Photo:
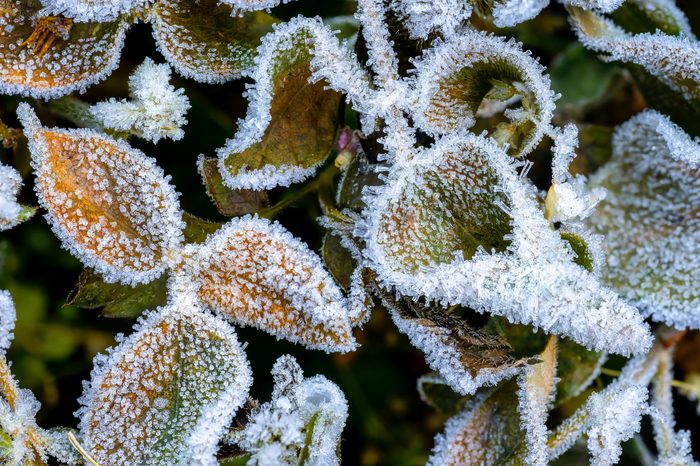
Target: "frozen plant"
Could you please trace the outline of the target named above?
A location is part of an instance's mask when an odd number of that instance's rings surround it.
[[[113,98],[96,104],[90,108],[90,115],[108,130],[131,133],[155,143],[164,137],[176,140],[182,139],[184,132],[182,128],[187,122],[185,115],[191,106],[182,89],[176,89],[170,84],[171,70],[167,64],[156,64],[150,59],[146,59],[133,73],[129,79],[129,87],[132,100],[117,100]]]
[[[76,429],[43,429],[39,400],[16,380],[6,356],[14,330],[14,279],[0,275],[10,292],[0,292],[0,459],[8,464],[175,465],[222,465],[233,459],[252,465],[340,465],[347,440],[342,433],[349,415],[362,415],[365,392],[386,389],[382,372],[358,383],[354,370],[377,345],[383,353],[398,345],[393,326],[421,353],[432,372],[418,379],[419,396],[447,420],[431,451],[421,452],[431,465],[546,465],[574,458],[601,466],[622,462],[628,441],[638,442],[644,461],[662,465],[692,465],[692,434],[674,416],[674,388],[696,397],[692,366],[679,355],[695,351],[691,329],[700,329],[698,204],[700,200],[700,48],[684,12],[670,0],[531,0],[360,0],[337,8],[338,18],[289,16],[285,0],[0,0],[0,92],[51,101],[8,103],[23,129],[0,128],[6,148],[0,168],[0,229],[12,228],[32,211],[16,200],[27,172],[45,219],[62,246],[85,267],[67,304],[135,319],[132,328],[96,357],[78,402]],[[236,329],[247,325],[308,349],[332,353],[348,396],[324,374],[306,378],[294,356],[280,356],[272,367],[273,391],[265,403],[253,398],[253,349],[239,339]],[[129,99],[72,97],[107,77],[116,69],[128,29],[137,22],[147,23],[166,64],[147,59],[129,76]],[[153,143],[169,138],[200,158],[171,157],[168,163],[189,160],[224,221],[206,221],[182,209],[196,203],[196,189],[175,184],[153,158],[130,144],[132,135]],[[171,70],[202,83],[217,84],[243,77],[246,105],[238,121],[208,103],[212,94],[184,80],[173,86]],[[217,138],[200,128],[210,124],[230,133],[218,150],[204,149]],[[203,133],[184,138],[190,95],[192,128]],[[349,425],[378,430],[381,421],[362,419]],[[389,412],[405,410],[393,392]],[[576,40],[563,48],[568,23]],[[324,234],[318,254],[310,245]],[[280,216],[290,206],[307,208]]]

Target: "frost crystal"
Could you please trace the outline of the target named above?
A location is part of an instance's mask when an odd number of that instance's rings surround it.
[[[606,466],[616,464],[622,452],[621,443],[631,438],[640,428],[641,416],[647,409],[646,401],[649,393],[644,387],[637,385],[612,384],[601,393],[592,394],[586,404],[587,409],[591,412],[592,422],[586,431],[588,438],[588,447],[591,454],[591,466]]]
[[[44,7],[43,13],[50,15],[63,15],[79,22],[104,22],[116,20],[122,15],[143,7],[154,0],[40,0]]]
[[[385,186],[375,189],[365,201],[371,208],[365,223],[358,225],[357,234],[365,237],[368,265],[374,269],[385,286],[392,287],[404,295],[438,301],[445,305],[461,304],[479,311],[502,315],[512,322],[534,325],[550,332],[564,335],[585,346],[622,354],[640,353],[648,349],[651,340],[648,327],[636,311],[611,290],[602,286],[595,276],[573,262],[573,254],[568,245],[544,218],[537,204],[534,188],[517,175],[511,159],[491,141],[468,134],[458,134],[443,138],[410,165],[390,173]]]
[[[243,404],[252,381],[250,369],[234,333],[228,324],[198,308],[176,304],[150,313],[141,319],[133,333],[107,354],[96,358],[90,382],[81,400],[83,406],[77,413],[86,448],[102,466],[132,464],[173,465],[216,464],[215,456],[218,439],[228,426],[235,411]],[[202,420],[209,423],[207,430],[202,427]]]
[[[499,27],[511,27],[535,17],[548,5],[549,0],[495,0],[492,14],[494,24]]]
[[[0,231],[11,228],[17,224],[20,220],[21,207],[17,202],[17,196],[22,185],[22,180],[20,175],[14,168],[0,164]]]
[[[183,89],[176,89],[169,83],[171,76],[170,67],[166,64],[156,64],[148,57],[134,72],[129,79],[129,87],[132,101],[112,99],[108,101],[97,103],[90,110],[93,117],[105,127],[117,131],[131,133],[150,141],[156,143],[163,138],[178,140],[184,136],[183,126],[187,123],[185,116],[190,107],[189,101],[185,95]]]
[[[245,428],[233,434],[233,441],[252,455],[246,464],[251,466],[284,465],[294,466],[302,462],[311,466],[332,466],[340,464],[337,452],[338,445],[347,415],[347,403],[343,394],[337,386],[321,375],[304,379],[301,369],[293,358],[287,355],[279,358],[273,367],[272,372],[275,383],[271,401],[264,404],[252,414]]]
[[[11,296],[9,292],[5,290],[0,290],[0,353],[4,354],[9,347],[12,340],[16,316],[14,304]]]
[[[603,270],[605,279],[629,298],[644,312],[656,320],[680,327],[700,328],[700,300],[695,286],[686,278],[698,274],[700,229],[694,210],[700,201],[700,145],[664,116],[652,111],[646,111],[616,129],[613,140],[613,158],[591,178],[591,185],[608,189],[608,194],[605,201],[599,204],[595,215],[588,220],[595,230],[604,236],[608,267]]]
[[[470,0],[392,0],[391,7],[407,24],[412,38],[419,39],[428,37],[432,32],[439,31],[446,37],[456,34],[464,21],[468,20],[472,13],[472,6]]]

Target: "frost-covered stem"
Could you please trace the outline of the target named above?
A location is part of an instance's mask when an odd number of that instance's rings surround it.
[[[549,453],[549,460],[552,461],[568,450],[587,429],[591,418],[591,413],[586,404],[576,411],[557,428],[550,436],[547,442]],[[665,344],[660,337],[661,342],[656,343],[644,358],[635,358],[629,361],[620,373],[620,377],[603,390],[609,390],[616,385],[623,384],[630,384],[642,386],[647,386],[657,370],[662,353],[666,351]]]
[[[335,165],[330,164],[319,173],[316,177],[286,198],[273,205],[258,212],[258,216],[269,219],[273,219],[281,212],[301,199],[309,194],[317,192],[325,185],[337,175],[339,171]]]
[[[8,403],[11,409],[15,410],[18,390],[17,384],[15,380],[12,376],[8,366],[4,357],[0,357],[0,395],[4,396]]]
[[[399,81],[397,58],[392,46],[385,20],[386,11],[380,0],[359,0],[356,15],[355,15],[362,27],[362,33],[365,38],[369,56],[368,63],[376,73],[376,83],[379,88],[389,88],[391,83]]]
[[[656,376],[653,383],[653,392],[654,406],[658,409],[660,417],[658,416],[653,417],[653,427],[655,441],[659,452],[673,452],[674,427],[675,423],[673,414],[671,382],[672,382],[672,356],[674,347],[670,347],[662,352],[659,359],[659,364]]]

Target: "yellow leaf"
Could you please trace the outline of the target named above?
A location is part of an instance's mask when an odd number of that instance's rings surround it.
[[[164,173],[152,159],[125,143],[91,130],[66,130],[43,128],[29,105],[23,103],[18,109],[18,115],[22,121],[28,138],[37,180],[37,189],[41,203],[47,209],[49,222],[62,243],[89,267],[93,267],[109,281],[119,281],[132,284],[149,282],[158,277],[166,268],[165,260],[168,252],[180,246],[183,226],[176,193]]]
[[[0,0],[0,68],[0,92],[8,94],[17,94],[45,98],[52,98],[64,95],[76,90],[84,90],[90,85],[105,78],[117,67],[120,54],[128,24],[123,20],[105,23],[77,23],[62,17],[48,17],[41,14],[36,2],[25,0]]]
[[[328,351],[348,351],[354,349],[356,345],[352,332],[346,303],[340,290],[317,256],[280,226],[257,218],[243,217],[232,221],[207,239],[192,262],[196,270],[191,274],[198,279],[199,297],[202,302],[237,323],[257,327],[278,337]]]

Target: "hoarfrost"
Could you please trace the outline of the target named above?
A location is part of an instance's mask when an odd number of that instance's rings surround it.
[[[275,383],[271,401],[262,405],[251,416],[247,425],[241,430],[232,435],[233,441],[246,451],[252,454],[247,464],[251,466],[256,465],[297,465],[302,457],[306,458],[304,464],[315,466],[332,466],[340,464],[337,452],[338,445],[348,412],[347,403],[343,394],[337,386],[322,376],[304,378],[301,369],[291,356],[287,355],[279,358],[271,370]]]
[[[117,131],[131,133],[155,143],[164,138],[179,140],[184,136],[183,126],[187,123],[185,116],[190,107],[189,101],[185,95],[183,89],[176,89],[169,83],[171,76],[170,67],[166,64],[156,64],[148,57],[134,72],[129,79],[129,88],[132,100],[117,100],[113,98],[107,101],[98,103],[90,108],[91,115],[105,127]]]

